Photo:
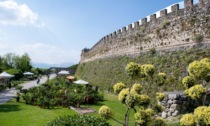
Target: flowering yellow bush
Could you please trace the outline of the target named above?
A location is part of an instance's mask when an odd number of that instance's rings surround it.
[[[188,71],[191,77],[192,76],[193,76],[197,78],[202,78],[200,79],[204,78],[205,78],[205,77],[208,73],[210,70],[210,63],[208,62],[205,61],[207,60],[202,60],[200,61],[195,61],[189,64]]]
[[[194,114],[199,123],[204,123],[206,125],[210,125],[210,106],[206,107],[208,106],[201,106],[199,107],[194,110]]]
[[[126,85],[124,83],[120,82],[121,83],[118,83],[113,86],[114,92],[115,93],[119,93],[122,89],[126,88]]]
[[[167,77],[165,73],[158,73],[158,76],[162,77],[164,79],[168,78]]]
[[[150,102],[150,99],[148,95],[143,95],[145,94],[141,95],[138,95],[138,99],[137,97],[136,101],[139,106],[148,106]]]
[[[163,118],[159,117],[158,117],[154,119],[151,126],[166,126],[166,123]]]
[[[159,101],[165,100],[163,99],[167,96],[163,93],[159,92],[157,93],[156,94],[156,99]]]
[[[149,115],[153,116],[155,115],[155,111],[153,109],[149,108],[148,107],[145,111],[147,112],[145,113],[151,114]]]
[[[195,100],[196,99],[201,98],[204,93],[206,92],[206,88],[205,88],[201,85],[196,85],[186,90],[185,91],[184,93],[188,96]]]
[[[149,64],[145,64],[141,66],[141,70],[142,74],[143,74],[150,77],[153,76],[153,75],[155,71],[155,67],[153,65]]]
[[[185,114],[185,116],[184,114],[180,120],[181,125],[186,126],[195,126],[196,122],[195,118],[193,114]]]
[[[112,113],[110,108],[104,105],[99,109],[99,111],[98,112],[100,116],[105,118],[108,119],[111,117]]]
[[[137,94],[141,94],[139,93],[141,92],[143,87],[142,86],[141,84],[134,84],[131,89],[130,91],[132,95],[133,93],[133,95],[137,93]]]
[[[208,63],[209,62],[210,64],[210,59],[208,58],[204,58],[200,60],[200,62],[204,62]]]
[[[195,78],[192,76],[187,76],[182,79],[182,83],[186,89],[190,88],[190,87],[194,86],[195,82]]]
[[[150,124],[152,120],[152,119],[151,115],[144,110],[139,110],[136,114],[135,112],[134,118],[136,122],[138,125],[147,126],[149,122]]]
[[[156,81],[158,85],[162,86],[165,82],[167,77],[165,73],[158,73]]]
[[[131,62],[128,64],[127,63],[126,69],[125,67],[126,72],[128,75],[129,76],[133,78],[134,77],[138,77],[138,74],[139,76],[141,69],[140,67],[137,63]]]
[[[126,89],[122,89],[119,94],[118,96],[118,100],[123,103],[125,103],[126,97],[127,97],[129,93],[129,89],[127,87]]]

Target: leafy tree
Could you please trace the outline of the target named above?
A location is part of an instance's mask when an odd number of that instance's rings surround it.
[[[15,79],[19,79],[24,76],[23,75],[23,74],[20,70],[16,69],[10,69],[6,71],[8,73],[14,75]]]
[[[5,70],[9,69],[16,68],[16,55],[13,53],[8,53],[4,55],[3,60],[3,69]]]
[[[24,53],[21,57],[17,57],[16,61],[17,59],[16,63],[17,61],[17,68],[21,70],[22,72],[31,71],[32,65],[31,64],[31,60],[28,54],[26,53]]]

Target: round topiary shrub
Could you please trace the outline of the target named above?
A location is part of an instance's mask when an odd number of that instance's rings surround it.
[[[123,103],[125,103],[126,99],[126,97],[127,97],[129,93],[129,89],[127,88],[122,90],[121,91],[118,96],[119,101]]]
[[[155,118],[152,122],[152,126],[166,126],[166,123],[163,118],[159,117]]]
[[[187,76],[182,79],[182,83],[186,89],[190,88],[190,87],[194,86],[195,82],[195,78],[192,76]]]
[[[47,126],[112,126],[108,123],[107,123],[105,119],[96,117],[95,116],[83,115],[76,115],[72,116],[68,115],[67,116],[63,116],[59,117],[52,121],[47,123],[47,124],[44,125]]]
[[[158,92],[160,93],[156,93],[156,99],[159,101],[163,101],[166,96],[164,93]]]
[[[111,117],[112,113],[110,108],[104,105],[99,109],[99,111],[98,112],[100,116],[105,118],[108,119]]]
[[[118,94],[122,89],[126,88],[126,85],[124,83],[120,82],[121,83],[118,83],[113,86],[114,90],[115,91],[113,92]]]
[[[155,115],[155,111],[153,109],[149,108],[148,107],[145,111],[147,112],[145,113],[151,114],[149,115],[153,116]]]
[[[181,125],[186,126],[195,126],[196,122],[195,118],[193,114],[185,114],[185,116],[184,114],[180,120]]]
[[[208,89],[205,88],[201,85],[196,85],[186,90],[185,91],[184,93],[188,96],[195,100],[196,99],[201,98],[206,91]]]
[[[201,106],[199,107],[194,110],[194,114],[197,120],[200,125],[210,125],[210,106],[206,107],[208,106]]]
[[[150,124],[152,120],[152,119],[151,115],[144,110],[139,110],[136,114],[135,112],[134,118],[137,124],[142,126],[146,126]]]
[[[131,89],[130,93],[134,95],[135,94],[140,94],[140,92],[141,92],[143,88],[141,84],[134,84]]]

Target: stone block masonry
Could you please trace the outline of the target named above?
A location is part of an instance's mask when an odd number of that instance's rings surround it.
[[[157,103],[160,105],[164,107],[164,109],[162,113],[161,114],[162,117],[165,118],[169,117],[174,116],[174,117],[180,114],[186,113],[188,112],[192,112],[195,108],[199,106],[199,105],[198,101],[195,101],[186,96],[182,91],[179,91],[175,92],[165,92],[166,96],[166,98],[162,101]],[[206,103],[210,104],[210,95],[207,95],[206,99]],[[210,91],[210,87],[208,90]]]
[[[132,55],[141,55],[141,53],[147,52],[151,49],[155,48],[157,52],[166,51],[164,50],[170,51],[175,49],[177,50],[190,47],[193,45],[201,43],[208,44],[210,43],[210,0],[199,0],[199,3],[193,5],[193,0],[184,0],[184,8],[180,10],[179,4],[175,4],[171,6],[171,12],[169,12],[165,9],[161,10],[159,18],[156,14],[150,15],[150,20],[146,18],[141,19],[141,21],[137,21],[132,24],[129,24],[128,26],[113,32],[99,40],[90,50],[86,48],[82,50],[81,57],[81,63],[92,61],[97,59],[101,59],[109,57],[113,57],[127,55],[125,56]],[[203,39],[197,40],[200,36]]]

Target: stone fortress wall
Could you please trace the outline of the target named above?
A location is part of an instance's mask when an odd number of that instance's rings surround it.
[[[210,0],[200,0],[196,3],[192,0],[184,0],[184,7],[181,9],[179,4],[175,4],[170,7],[171,11],[170,12],[166,9],[161,10],[157,16],[157,13],[149,16],[149,18],[144,18],[118,30],[104,37],[98,42],[90,49],[86,48],[82,50],[81,57],[81,63],[92,61],[97,59],[101,59],[109,57],[121,56],[128,55],[138,55],[142,53],[146,52],[153,48],[159,51],[167,50],[172,51],[180,48],[185,49],[194,45],[198,43],[194,38],[199,35],[203,37],[202,43],[210,43]]]

